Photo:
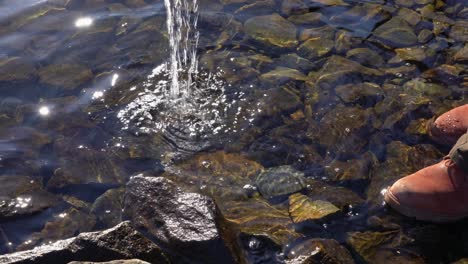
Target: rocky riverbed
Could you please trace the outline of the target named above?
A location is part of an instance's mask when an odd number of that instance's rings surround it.
[[[440,160],[449,150],[429,140],[425,126],[432,118],[456,106],[468,103],[468,2],[458,0],[199,0],[198,27],[199,84],[207,89],[193,95],[191,105],[201,104],[199,111],[216,109],[216,122],[201,121],[214,126],[212,131],[198,125],[197,115],[176,116],[145,99],[155,86],[166,81],[155,73],[158,66],[167,61],[169,52],[164,0],[5,0],[0,2],[0,255],[0,263],[279,263],[465,263],[468,256],[468,221],[442,225],[420,222],[402,216],[383,205],[382,191],[395,180]],[[193,132],[176,125],[158,131],[159,121],[171,118],[183,125],[177,118],[192,118]]]

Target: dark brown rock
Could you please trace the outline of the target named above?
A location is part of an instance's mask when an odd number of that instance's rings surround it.
[[[351,264],[355,263],[349,251],[335,240],[331,239],[309,239],[298,244],[291,248],[287,256],[289,260],[286,262],[289,264]]]
[[[82,233],[76,237],[65,240],[61,240],[53,243],[35,248],[31,250],[18,252],[0,256],[0,263],[9,264],[44,264],[57,263],[57,259],[62,263],[67,263],[73,261],[108,261],[118,259],[138,258],[153,263],[169,263],[168,259],[159,247],[154,244],[133,228],[129,222],[124,222],[112,228],[104,231],[86,233]]]

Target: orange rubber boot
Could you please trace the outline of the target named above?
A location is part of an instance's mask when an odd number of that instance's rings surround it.
[[[440,116],[433,122],[428,124],[428,130],[430,138],[436,142],[443,145],[449,146],[453,146],[457,141],[460,136],[467,132],[468,126],[468,104],[464,104],[445,113]]]

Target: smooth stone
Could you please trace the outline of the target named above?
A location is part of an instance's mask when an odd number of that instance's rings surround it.
[[[132,177],[127,184],[125,199],[124,213],[132,222],[137,227],[151,234],[156,239],[182,256],[205,263],[217,263],[221,260],[226,263],[232,262],[232,258],[225,245],[218,230],[216,220],[219,215],[219,211],[211,198],[195,193],[184,192],[171,181],[162,177],[147,177],[139,175]]]
[[[324,200],[330,202],[334,205],[342,210],[346,210],[350,208],[350,207],[354,207],[364,203],[364,199],[354,192],[348,188],[331,185],[325,183],[321,180],[315,180],[308,177],[306,182],[307,186],[306,190],[308,197],[313,200]]]
[[[322,14],[318,12],[309,12],[309,13],[294,15],[288,17],[288,20],[293,23],[298,25],[302,25],[315,26],[321,25],[325,22],[323,22],[324,18]]]
[[[37,75],[36,69],[34,65],[29,61],[23,58],[17,57],[10,57],[12,58],[0,59],[0,81],[25,81],[30,80],[36,77]]]
[[[315,3],[320,5],[329,6],[346,6],[350,5],[341,0],[310,0],[311,3]]]
[[[302,0],[283,0],[281,6],[281,13],[287,16],[289,16],[293,14],[302,14],[308,12],[308,6],[306,2]]]
[[[306,73],[310,72],[312,69],[316,67],[314,63],[309,60],[299,56],[295,53],[289,53],[287,54],[281,55],[277,62],[279,66],[280,65],[287,68],[294,68]]]
[[[76,64],[54,64],[39,69],[40,82],[46,84],[56,87],[66,89],[73,89],[81,85],[92,78],[93,74],[90,70],[83,66]]]
[[[297,50],[298,54],[310,60],[314,60],[324,56],[328,54],[332,51],[334,47],[334,43],[332,40],[324,38],[313,38],[307,40],[299,46]]]
[[[463,62],[468,61],[468,45],[465,44],[461,49],[457,51],[453,57],[454,61],[459,62]]]
[[[333,239],[326,239],[314,238],[303,241],[292,247],[289,251],[287,255],[288,259],[286,262],[288,264],[310,264],[314,263],[329,264],[353,264],[355,263],[350,252],[343,246],[340,243]]]
[[[326,25],[319,27],[307,28],[302,30],[299,35],[299,41],[306,41],[310,39],[327,39],[331,40],[335,38],[336,29],[328,25]]]
[[[30,215],[41,212],[48,208],[55,206],[60,201],[55,195],[44,190],[42,186],[42,179],[27,177],[29,176],[9,175],[2,175],[0,178],[0,220],[4,220]]]
[[[269,15],[275,12],[276,2],[273,0],[259,0],[255,1],[251,1],[251,3],[249,3],[241,7],[234,12],[235,15],[247,17],[256,16]]]
[[[166,256],[158,246],[149,240],[131,226],[130,222],[126,221],[108,230],[80,234],[76,237],[59,241],[46,245],[37,247],[31,250],[13,253],[0,256],[0,263],[9,264],[17,264],[30,263],[41,264],[56,263],[58,257],[62,263],[67,263],[73,261],[109,261],[117,259],[130,259],[135,258],[144,260],[151,263],[170,263]]]
[[[281,16],[277,14],[273,14],[271,15],[254,17],[247,20],[244,25],[244,29],[249,36],[254,39],[265,44],[270,45],[281,48],[291,48],[295,47],[298,43],[296,37],[296,27],[292,23],[285,19]]]
[[[434,36],[431,30],[425,29],[422,29],[418,35],[418,42],[422,44],[424,44],[430,41]]]
[[[468,41],[468,21],[462,20],[457,20],[450,30],[449,35],[450,38],[456,41],[460,41],[464,42]]]
[[[408,24],[412,26],[416,26],[421,20],[421,18],[420,16],[417,12],[407,8],[400,8],[398,12],[398,16],[400,17],[407,22],[408,22]]]
[[[277,84],[283,84],[289,81],[305,81],[307,78],[307,76],[295,69],[283,67],[278,67],[271,71],[261,75],[260,78],[261,79],[267,82],[269,82]]]
[[[331,203],[327,201],[323,200],[311,200],[308,196],[298,193],[289,196],[289,212],[292,219],[294,223],[300,223],[306,221],[311,221],[323,219],[332,215],[333,215],[341,210]]]
[[[349,50],[346,54],[346,58],[350,59],[359,63],[366,66],[379,66],[383,64],[384,62],[383,58],[375,51],[368,48],[354,48],[356,49]]]
[[[258,175],[255,181],[258,188],[263,197],[267,198],[267,199],[276,197],[286,195],[300,191],[306,187],[305,182],[304,173],[296,170],[290,166],[286,165],[267,169]]]
[[[379,43],[380,42],[386,46],[393,48],[405,47],[415,45],[417,42],[417,37],[407,22],[398,17],[394,17],[385,23],[374,30],[373,35]]]
[[[436,56],[436,51],[430,48],[424,47],[426,48],[416,47],[406,47],[408,48],[403,48],[395,49],[395,51],[398,57],[405,61],[415,61],[424,63],[425,65],[429,67],[431,66],[435,56]]]
[[[335,91],[337,95],[344,103],[349,104],[358,104],[364,107],[372,106],[383,99],[384,93],[380,86],[374,83],[364,82],[366,83],[351,84],[341,85],[336,87]]]
[[[331,181],[359,181],[363,182],[371,179],[372,168],[377,162],[376,157],[369,152],[367,152],[358,159],[349,159],[345,161],[334,160],[325,167],[325,170],[328,176]]]

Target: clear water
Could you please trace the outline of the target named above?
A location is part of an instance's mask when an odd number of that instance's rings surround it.
[[[168,177],[184,188],[213,196],[227,219],[243,227],[240,238],[250,263],[269,263],[286,259],[294,246],[309,238],[334,239],[351,251],[356,263],[385,263],[386,259],[408,263],[449,263],[468,256],[467,221],[445,225],[423,223],[406,218],[383,206],[381,191],[395,180],[439,160],[449,150],[430,141],[424,129],[425,122],[455,106],[466,104],[466,56],[462,51],[466,44],[466,3],[462,1],[317,1],[217,1],[213,0],[183,1],[63,1],[3,0],[0,6],[0,253],[13,252],[73,236],[81,232],[107,228],[120,221],[123,187],[130,176],[137,173]],[[288,165],[304,174],[310,185],[305,193],[314,199],[328,200],[342,209],[338,217],[321,222],[296,225],[291,222],[287,200],[269,201],[255,191],[255,177],[259,169]],[[373,262],[360,255],[350,241],[354,231],[376,235],[390,231],[391,240],[381,243],[373,236]],[[272,230],[284,230],[284,236],[276,236]],[[383,27],[395,18],[398,23]],[[392,34],[391,28],[399,29],[398,34]],[[265,15],[269,19],[253,21]]]

